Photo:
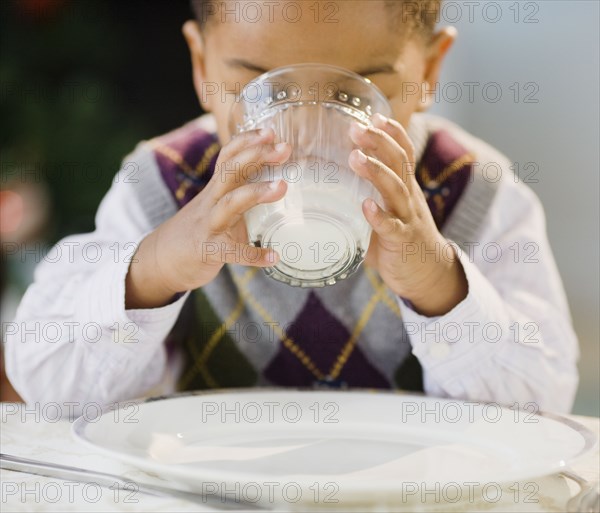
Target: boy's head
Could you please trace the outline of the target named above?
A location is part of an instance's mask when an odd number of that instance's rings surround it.
[[[197,20],[184,24],[184,33],[191,51],[195,87],[204,109],[214,113],[221,142],[229,141],[228,117],[235,95],[245,84],[264,72],[283,65],[311,62],[337,65],[366,76],[381,89],[391,102],[395,118],[406,126],[414,112],[426,108],[423,99],[427,90],[432,92],[438,80],[442,60],[454,40],[455,32],[449,28],[435,32],[441,0],[341,0],[333,1],[191,0]]]

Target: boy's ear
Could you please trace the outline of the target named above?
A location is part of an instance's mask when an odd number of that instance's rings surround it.
[[[426,49],[426,58],[427,62],[422,87],[422,99],[417,110],[422,111],[428,110],[435,98],[434,92],[438,85],[442,64],[447,53],[452,46],[457,36],[457,30],[453,27],[445,27],[434,34]]]
[[[207,97],[204,102],[202,99],[203,84],[206,80],[205,65],[205,52],[204,43],[198,23],[192,20],[185,22],[182,28],[182,32],[186,40],[190,52],[194,86],[199,100],[204,111],[210,112],[211,108]]]

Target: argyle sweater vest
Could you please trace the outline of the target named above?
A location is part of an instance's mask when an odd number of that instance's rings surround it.
[[[414,391],[423,391],[422,367],[412,353],[410,341],[403,324],[396,298],[373,269],[363,265],[354,275],[332,286],[316,289],[295,288],[268,278],[261,269],[226,264],[215,280],[190,295],[167,342],[170,347],[178,347],[185,359],[178,384],[179,390],[262,386],[396,388]],[[452,239],[459,244],[473,234],[491,199],[490,187],[472,178],[474,156],[445,129],[421,126],[419,133],[421,148],[417,168],[417,180],[423,191],[438,227],[442,229],[467,189],[473,189],[476,196],[483,199],[483,206],[475,214],[462,207],[462,220],[454,225]],[[191,200],[208,182],[213,174],[220,147],[216,135],[194,122],[172,133],[148,142],[162,178],[180,209]]]

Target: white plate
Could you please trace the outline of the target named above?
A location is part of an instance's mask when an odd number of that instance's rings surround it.
[[[188,394],[133,403],[125,403],[107,410],[98,418],[79,418],[73,425],[74,436],[82,442],[185,488],[207,494],[220,494],[270,507],[283,505],[287,508],[399,504],[421,499],[423,491],[434,490],[452,497],[464,489],[479,495],[490,484],[512,483],[557,472],[594,447],[596,441],[593,433],[573,421],[552,415],[532,413],[533,404],[525,410],[507,409],[497,405],[373,391],[321,391],[251,389],[243,390]]]

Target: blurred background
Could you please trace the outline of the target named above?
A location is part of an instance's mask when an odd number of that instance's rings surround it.
[[[0,276],[2,325],[11,320],[20,299],[47,247],[68,234],[92,230],[94,214],[124,156],[140,141],[171,130],[201,113],[193,90],[187,49],[180,31],[182,23],[190,17],[189,0],[130,0],[126,2],[91,0],[3,0],[0,4],[0,224],[2,247]],[[599,333],[600,304],[599,119],[599,3],[595,1],[548,0],[536,1],[467,2],[446,0],[441,23],[457,26],[460,35],[447,61],[433,111],[451,119],[503,151],[514,163],[514,171],[540,196],[546,210],[550,240],[563,278],[581,348],[581,380],[574,413],[600,416]],[[3,397],[8,398],[11,391],[3,384]]]
[[[514,162],[513,169],[539,196],[545,208],[549,238],[566,290],[581,350],[579,367],[581,380],[574,412],[600,416],[600,331],[600,289],[599,134],[600,114],[599,51],[600,3],[596,1],[543,0],[536,2],[482,2],[469,10],[466,2],[448,2],[442,14],[447,24],[455,26],[459,33],[456,45],[448,56],[441,81],[441,90],[447,89],[432,111],[450,118],[503,152]],[[462,97],[456,101],[455,83],[462,84]],[[468,81],[481,84],[467,86]]]

